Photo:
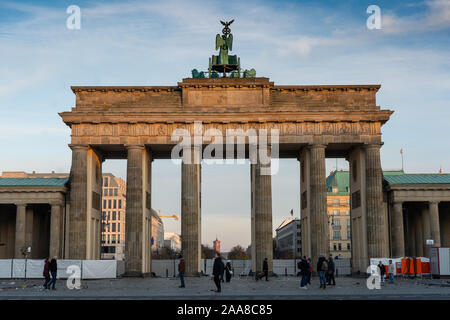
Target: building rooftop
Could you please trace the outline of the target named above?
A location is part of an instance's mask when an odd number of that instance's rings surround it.
[[[385,175],[384,180],[390,185],[412,185],[419,184],[417,185],[430,184],[450,184],[450,174],[407,174],[403,173],[398,175]]]
[[[0,178],[0,187],[31,187],[38,186],[42,187],[49,186],[51,187],[58,186],[64,187],[67,182],[70,178]]]
[[[293,221],[298,220],[300,219],[292,217],[291,217],[286,219],[285,219],[276,230],[277,231],[285,227]]]
[[[334,171],[328,176],[326,180],[327,192],[328,195],[349,195],[349,171],[339,170],[341,171]],[[383,172],[384,178],[390,177],[405,176],[406,174],[401,170],[388,170]],[[333,192],[333,188],[337,188],[337,192]]]

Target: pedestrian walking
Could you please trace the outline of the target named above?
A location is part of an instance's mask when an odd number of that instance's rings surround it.
[[[48,288],[49,290],[51,285],[52,286],[52,290],[56,290],[56,286],[57,270],[57,258],[55,255],[51,260],[49,264],[49,270],[52,278],[49,284],[48,283]]]
[[[49,263],[50,263],[48,258],[46,258],[44,264],[43,275],[45,279],[45,281],[43,285],[44,289],[48,289],[50,288],[49,285],[50,280]]]
[[[388,270],[389,278],[389,282],[392,284],[394,284],[394,277],[395,267],[393,263],[392,264],[392,260],[389,260]]]
[[[320,283],[320,288],[326,289],[326,274],[328,271],[328,264],[324,256],[324,255],[321,254],[319,257],[317,265],[317,270],[319,275]]]
[[[336,285],[335,280],[335,264],[331,254],[330,255],[328,261],[328,279],[327,284],[330,285],[331,285],[331,282],[334,286]]]
[[[221,275],[220,276],[220,280],[223,284],[225,282],[224,277],[226,267],[225,269],[225,263],[222,261],[223,266]]]
[[[308,258],[307,260],[309,268],[309,272],[307,278],[307,284],[311,285],[311,278],[313,270],[313,265],[311,259],[312,258]]]
[[[380,271],[381,282],[384,283],[385,271],[385,265],[381,262],[383,261],[379,261],[378,267]]]
[[[225,267],[226,281],[228,284],[230,281],[233,273],[231,264],[230,260],[228,260]]]
[[[222,260],[219,254],[217,252],[215,255],[216,257],[214,261],[213,267],[213,271],[214,281],[217,288],[217,290],[211,290],[220,293],[221,291],[221,283],[220,276],[222,275],[224,267]]]
[[[266,257],[263,262],[263,270],[266,280],[267,282],[268,280],[268,261]]]
[[[299,263],[298,267],[299,267],[302,278],[301,277],[301,282],[300,287],[303,289],[307,289],[307,285],[308,275],[310,271],[310,268],[306,259],[306,256],[304,256]]]
[[[178,266],[178,270],[181,283],[182,284],[178,287],[181,288],[185,288],[184,276],[185,270],[185,261],[182,255],[180,255],[180,260]]]

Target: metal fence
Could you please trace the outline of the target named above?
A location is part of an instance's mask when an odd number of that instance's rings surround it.
[[[174,277],[178,275],[178,266],[179,260],[158,260],[154,259],[152,262],[152,272],[159,277]],[[288,259],[284,260],[276,259],[273,262],[273,272],[279,276],[293,276],[297,275],[299,271],[297,265],[300,260]],[[252,269],[252,265],[251,260],[230,260],[231,265],[235,276],[247,276]],[[351,274],[351,266],[350,259],[335,259],[336,276],[346,276]],[[213,266],[214,259],[201,259],[201,271],[207,275],[211,275]]]

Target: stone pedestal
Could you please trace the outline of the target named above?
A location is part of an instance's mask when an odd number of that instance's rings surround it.
[[[127,145],[127,183],[126,206],[126,232],[125,255],[125,276],[140,276],[150,272],[151,260],[151,245],[150,241],[151,237],[151,195],[150,191],[151,171],[151,157],[143,145]]]
[[[251,179],[252,211],[252,242],[251,246],[252,250],[252,272],[261,272],[263,269],[263,262],[267,257],[269,273],[273,273],[273,257],[272,222],[272,196],[271,181],[270,168],[270,164],[263,164],[259,161],[255,164],[251,164]],[[267,151],[269,158],[270,156],[270,147]]]
[[[372,144],[364,147],[365,151],[365,159],[366,191],[366,210],[367,232],[367,239],[368,257],[386,257],[389,253],[388,247],[387,226],[388,228],[387,218],[383,209],[383,203],[382,184],[383,178],[380,157],[380,149],[381,145],[377,144]]]
[[[50,231],[50,249],[49,254],[51,258],[55,256],[60,258],[61,252],[60,254],[61,226],[61,206],[58,204],[51,204]]]
[[[439,202],[429,202],[430,222],[431,234],[433,241],[434,239],[434,245],[432,246],[438,247],[442,246],[441,245],[440,226],[439,221]]]
[[[404,227],[403,222],[403,202],[394,202],[392,215],[391,219],[392,223],[391,231],[392,243],[392,257],[396,258],[397,257],[404,257],[405,255]]]
[[[26,221],[26,204],[17,204],[16,207],[16,219],[15,242],[15,253],[14,257],[17,259],[22,259],[25,257],[22,253],[22,251],[25,247],[25,239],[26,233],[25,235]]]
[[[201,271],[201,267],[200,263],[201,259],[201,179],[200,148],[193,147],[190,153],[190,159],[186,159],[188,163],[183,162],[181,166],[181,215],[181,235],[182,253],[186,263],[185,276],[197,276]]]

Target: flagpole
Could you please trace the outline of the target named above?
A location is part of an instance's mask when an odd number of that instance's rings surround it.
[[[401,148],[400,152],[402,161],[402,172],[404,172],[404,162],[403,155],[403,151]]]

